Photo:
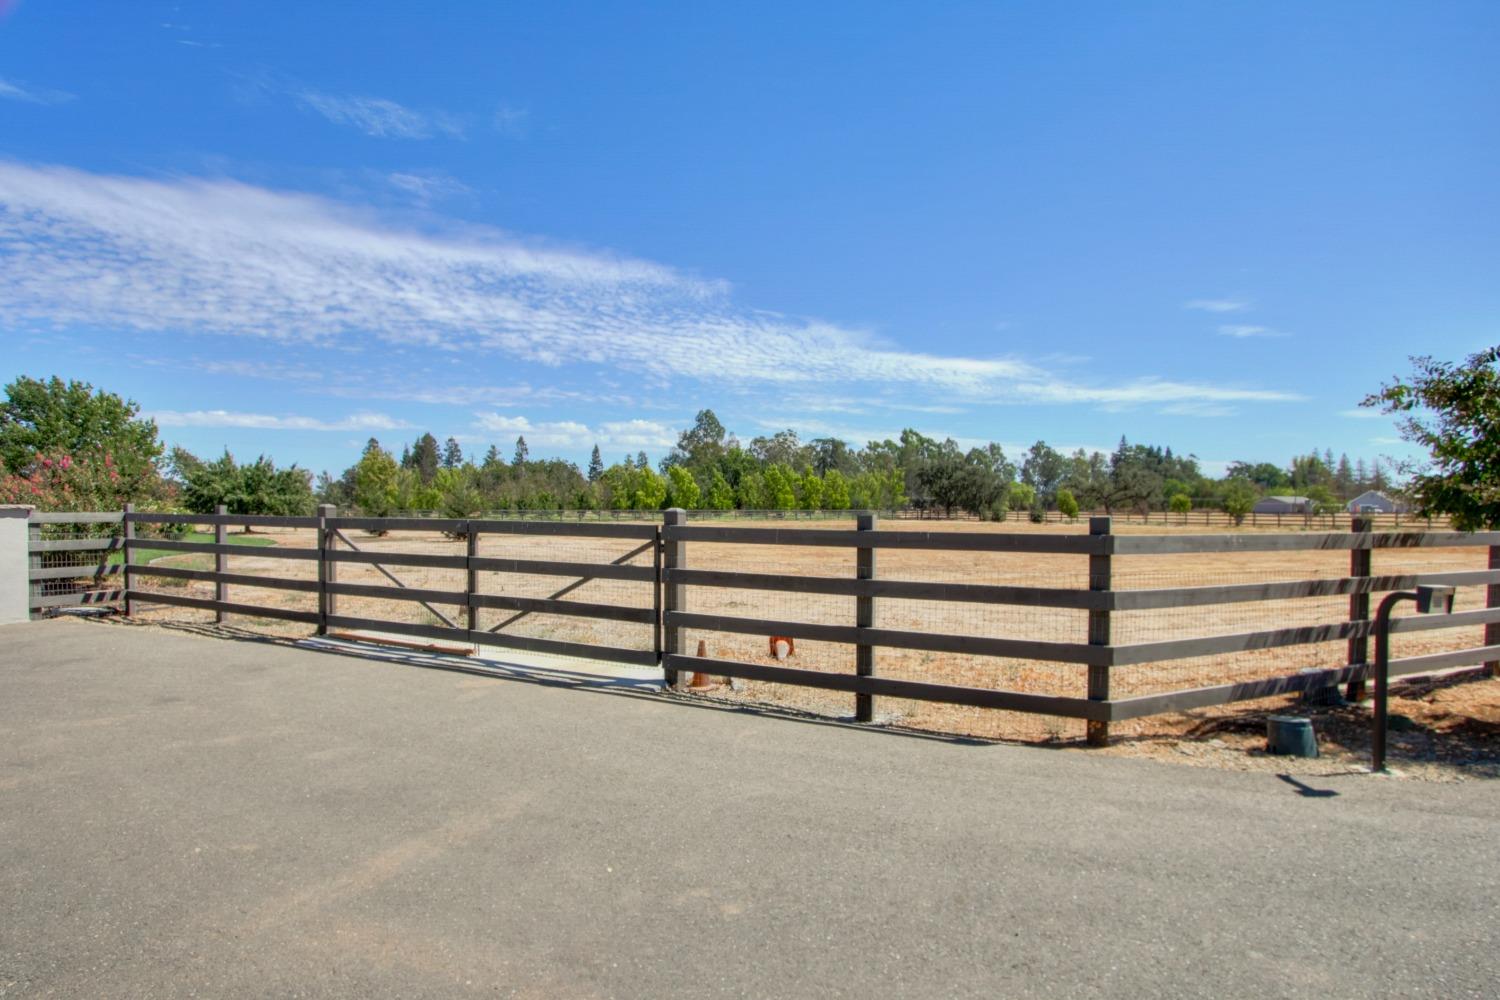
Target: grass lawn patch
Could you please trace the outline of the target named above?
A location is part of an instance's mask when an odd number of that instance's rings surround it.
[[[213,559],[211,555],[191,553],[186,554],[173,551],[138,547],[135,551],[134,563],[139,564],[147,564],[159,558],[170,556],[184,556],[188,558]],[[241,534],[227,534],[226,544],[254,547],[264,547],[277,545],[275,539],[262,535]],[[204,543],[213,543],[215,539],[214,533],[195,531],[182,536],[180,540],[184,541]],[[123,562],[123,552],[116,551],[110,554],[110,564]]]

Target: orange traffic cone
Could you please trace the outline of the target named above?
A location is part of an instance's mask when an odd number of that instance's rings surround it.
[[[700,671],[695,671],[688,689],[694,691],[706,691],[715,686],[708,674]],[[706,640],[699,639],[697,651],[697,658],[702,659],[707,658]]]

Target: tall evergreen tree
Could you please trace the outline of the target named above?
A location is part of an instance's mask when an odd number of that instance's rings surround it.
[[[1355,484],[1354,475],[1349,458],[1346,454],[1341,454],[1335,471],[1334,482],[1335,489],[1340,498],[1346,500],[1355,495]]]
[[[512,465],[520,472],[529,458],[529,450],[524,436],[518,436],[515,447],[514,456]]]
[[[600,450],[596,443],[593,447],[587,471],[587,478],[590,483],[597,483],[605,471]]]
[[[457,468],[463,464],[463,455],[459,443],[455,438],[450,436],[445,442],[441,461],[444,468],[451,469]]]
[[[425,433],[413,444],[408,458],[409,464],[403,462],[404,467],[415,469],[422,484],[427,485],[431,483],[440,465],[440,456],[438,442],[432,434]]]

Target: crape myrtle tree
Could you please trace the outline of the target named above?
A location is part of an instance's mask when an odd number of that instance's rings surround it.
[[[83,382],[52,377],[45,381],[22,376],[5,386],[5,399],[0,404],[0,470],[6,481],[4,492],[6,501],[32,504],[47,509],[118,509],[123,502],[169,502],[171,489],[162,479],[159,466],[164,450],[154,421],[141,417],[139,404]]]
[[[1400,470],[1412,475],[1407,491],[1423,514],[1447,514],[1459,530],[1494,530],[1500,527],[1500,421],[1500,345],[1472,354],[1462,363],[1443,362],[1427,356],[1411,357],[1412,373],[1406,378],[1395,377],[1361,403],[1398,417],[1398,428],[1403,438],[1428,450],[1429,459]]]

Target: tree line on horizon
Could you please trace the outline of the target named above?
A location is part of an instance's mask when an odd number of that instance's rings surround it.
[[[403,511],[431,511],[454,518],[490,511],[569,510],[657,510],[669,507],[712,510],[823,510],[920,508],[998,520],[1020,513],[1181,509],[1207,507],[1246,512],[1262,494],[1286,491],[1309,497],[1317,506],[1334,509],[1365,490],[1391,488],[1383,464],[1315,450],[1295,457],[1285,469],[1272,463],[1235,462],[1221,479],[1204,475],[1195,456],[1175,455],[1171,448],[1121,441],[1112,454],[1079,450],[1066,455],[1041,440],[1013,459],[996,443],[964,450],[951,439],[939,440],[906,428],[896,440],[873,441],[858,449],[833,436],[804,441],[791,429],[742,442],[707,408],[680,434],[676,446],[654,468],[644,452],[606,466],[596,445],[585,471],[562,459],[532,459],[524,436],[517,439],[509,462],[493,444],[479,460],[465,456],[459,441],[423,434],[396,455],[371,438],[358,461],[336,478],[324,472],[313,490],[317,500],[377,516]]]
[[[481,455],[466,455],[458,441],[422,434],[395,454],[371,437],[357,462],[337,476],[277,464],[266,455],[244,464],[228,453],[207,460],[180,448],[164,449],[153,421],[139,417],[139,405],[82,382],[44,381],[22,377],[9,385],[0,412],[0,502],[30,503],[45,509],[117,509],[121,503],[206,513],[223,503],[232,513],[309,514],[319,502],[374,516],[421,510],[451,517],[534,510],[825,510],[914,508],[993,519],[1060,512],[1220,509],[1242,516],[1264,494],[1295,493],[1330,511],[1364,491],[1394,488],[1385,464],[1314,449],[1282,466],[1266,462],[1234,462],[1223,477],[1206,476],[1196,456],[1176,454],[1170,447],[1121,441],[1113,452],[1060,451],[1041,441],[1013,457],[996,443],[966,449],[907,428],[894,440],[872,441],[858,448],[831,436],[804,441],[791,429],[743,441],[727,430],[711,409],[703,409],[655,467],[643,451],[606,466],[596,445],[585,469],[561,458],[533,458],[523,435],[507,459],[494,444]]]

